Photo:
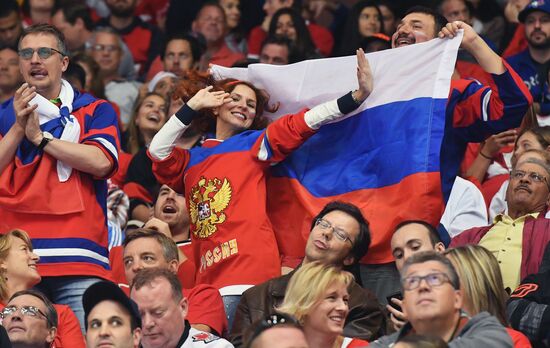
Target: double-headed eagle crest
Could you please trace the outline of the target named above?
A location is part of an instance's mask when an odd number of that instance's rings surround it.
[[[223,211],[228,207],[232,197],[232,189],[228,179],[223,179],[223,183],[218,177],[211,180],[201,177],[197,184],[191,188],[189,202],[191,223],[196,226],[193,232],[197,238],[207,238],[217,231],[217,224],[223,223],[226,219],[226,215]]]

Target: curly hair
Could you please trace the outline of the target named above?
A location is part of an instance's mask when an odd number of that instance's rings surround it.
[[[172,95],[172,99],[176,100],[180,98],[186,103],[200,90],[211,85],[214,91],[224,91],[230,93],[239,85],[245,85],[254,91],[257,100],[256,107],[256,115],[251,126],[248,128],[251,130],[257,130],[265,128],[268,123],[268,119],[263,115],[264,111],[275,112],[278,108],[278,104],[274,105],[269,105],[269,94],[264,90],[258,88],[248,81],[244,81],[231,78],[216,80],[211,74],[194,71],[189,71],[183,76]],[[200,116],[192,122],[198,130],[203,133],[215,131],[215,123],[216,117],[212,108],[208,108],[199,111]]]

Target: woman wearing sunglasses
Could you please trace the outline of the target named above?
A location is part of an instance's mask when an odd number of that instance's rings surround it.
[[[40,258],[33,251],[32,245],[28,236],[24,231],[15,229],[5,234],[0,235],[0,309],[3,310],[6,304],[12,295],[19,291],[29,289],[39,283],[41,278],[37,270],[37,264]],[[54,343],[54,347],[58,348],[62,347],[73,348],[85,347],[84,338],[82,334],[78,320],[75,315],[67,305],[55,305],[58,315],[58,328],[56,337]],[[31,315],[36,314],[32,310],[26,311],[22,315]]]
[[[349,310],[348,302],[349,298],[348,288],[355,281],[352,274],[331,265],[322,264],[317,261],[301,266],[292,277],[287,288],[284,300],[278,310],[293,316],[299,321],[302,326],[309,346],[317,348],[341,348],[364,347],[369,343],[362,340],[342,336],[344,326]]]

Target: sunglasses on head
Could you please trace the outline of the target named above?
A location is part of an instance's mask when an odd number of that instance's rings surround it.
[[[29,48],[19,49],[18,54],[21,59],[28,60],[32,58],[34,54],[35,50],[37,52],[40,59],[46,59],[50,57],[55,53],[59,53],[62,57],[66,55],[60,51],[53,48],[47,47],[41,47],[37,49]]]

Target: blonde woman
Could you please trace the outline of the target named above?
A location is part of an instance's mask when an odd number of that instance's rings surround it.
[[[21,230],[16,229],[0,235],[0,310],[4,309],[6,304],[12,295],[19,291],[29,289],[37,284],[42,280],[37,270],[39,258],[33,251],[32,245],[27,233]],[[85,347],[85,343],[77,317],[68,306],[55,304],[54,306],[58,314],[58,323],[57,334],[54,343],[54,347],[59,348],[76,348]]]
[[[369,343],[363,340],[348,338],[342,336],[344,326],[349,309],[348,305],[349,297],[348,289],[354,280],[353,275],[334,266],[322,264],[317,261],[301,266],[292,277],[287,288],[284,300],[278,310],[291,315],[295,317],[303,327],[309,347],[326,348],[364,347]]]
[[[496,317],[507,330],[514,343],[514,347],[531,347],[528,338],[521,333],[509,327],[506,315],[506,303],[508,296],[504,288],[501,272],[497,261],[494,255],[484,247],[477,245],[467,245],[445,250],[444,255],[449,259],[455,268],[458,274],[463,295],[463,309],[468,315],[473,316],[481,312],[487,312]]]

